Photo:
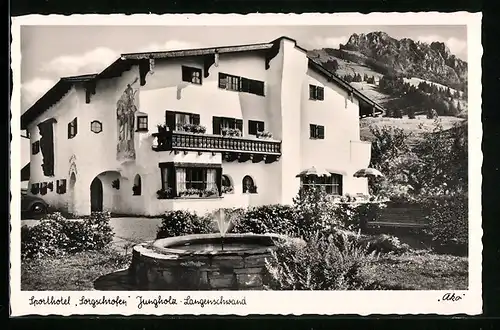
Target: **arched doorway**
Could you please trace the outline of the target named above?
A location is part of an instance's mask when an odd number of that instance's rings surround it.
[[[97,176],[92,182],[90,187],[91,207],[91,212],[99,212],[103,211],[103,186],[101,181]]]

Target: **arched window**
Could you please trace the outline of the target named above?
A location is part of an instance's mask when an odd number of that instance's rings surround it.
[[[248,175],[244,177],[242,181],[243,189],[243,193],[257,193],[257,188],[255,185],[254,180]]]
[[[133,195],[141,195],[142,186],[141,182],[141,178],[139,174],[137,174],[134,179],[134,184],[132,190],[133,188]]]
[[[234,192],[234,188],[232,182],[232,181],[228,175],[222,175],[222,193],[227,194],[232,193]]]

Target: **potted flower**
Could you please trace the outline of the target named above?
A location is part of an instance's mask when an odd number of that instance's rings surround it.
[[[206,128],[204,126],[200,125],[194,125],[192,128],[192,132],[195,133],[200,134],[204,134],[206,132]]]
[[[164,124],[159,124],[157,125],[158,133],[166,133],[167,129],[166,125]]]
[[[203,196],[207,197],[211,197],[216,196],[218,195],[218,191],[217,188],[214,188],[210,189],[205,189],[203,192]]]
[[[158,190],[157,193],[157,198],[160,199],[168,199],[173,198],[173,192],[172,188],[168,187],[167,188]]]
[[[231,186],[223,186],[222,189],[222,193],[225,194],[230,194],[234,192],[234,188]]]
[[[271,133],[267,131],[260,131],[256,133],[257,138],[269,139],[272,138],[272,133]]]

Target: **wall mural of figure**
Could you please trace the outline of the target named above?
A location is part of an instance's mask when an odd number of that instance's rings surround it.
[[[117,109],[118,135],[117,154],[117,160],[130,160],[135,159],[134,136],[135,114],[138,110],[136,104],[136,95],[139,90],[134,90],[132,86],[137,82],[138,78],[136,78],[130,85],[129,83],[116,105]]]

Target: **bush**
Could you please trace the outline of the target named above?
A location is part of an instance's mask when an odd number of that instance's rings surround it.
[[[157,233],[157,239],[190,234],[200,234],[211,233],[215,231],[215,223],[212,217],[208,216],[201,217],[194,213],[181,210],[169,211],[162,216],[162,222]]]
[[[366,247],[368,252],[384,253],[388,253],[401,254],[410,251],[410,247],[406,244],[400,242],[399,238],[389,235],[385,234],[381,234],[376,236],[370,237],[360,240],[361,245]]]
[[[21,250],[22,258],[35,258],[75,252],[94,250],[99,250],[106,247],[112,242],[113,236],[112,229],[109,224],[110,215],[106,212],[95,212],[90,216],[81,220],[68,220],[59,213],[55,213],[47,215],[36,225],[32,227],[23,226],[21,232]]]
[[[459,195],[427,197],[423,204],[427,214],[427,219],[429,222],[429,228],[428,232],[432,237],[433,242],[432,247],[434,251],[439,252],[460,255],[467,254],[468,244],[468,196],[464,194]]]
[[[103,212],[93,212],[90,216],[81,220],[67,220],[61,221],[61,229],[63,233],[68,239],[65,243],[65,246],[60,246],[66,251],[72,253],[93,250],[99,250],[105,248],[112,242],[114,234],[109,223],[110,217],[109,213]]]
[[[375,203],[338,203],[335,210],[335,216],[340,222],[340,228],[352,231],[365,230],[367,222],[374,221],[378,221],[380,218],[381,210],[386,207],[384,203]]]
[[[271,258],[266,261],[266,267],[269,277],[265,284],[266,288],[273,290],[342,290],[367,288],[371,284],[364,281],[361,276],[361,270],[373,258],[373,254],[367,254],[365,249],[345,239],[337,243],[332,236],[314,235],[306,244],[295,241],[288,241],[281,243],[277,243],[277,249],[271,253]]]
[[[297,234],[297,214],[295,210],[292,206],[282,205],[267,205],[249,208],[246,212],[240,212],[238,217],[233,217],[234,226],[232,232],[239,233],[253,233],[257,234],[272,233],[276,233],[294,236]]]

